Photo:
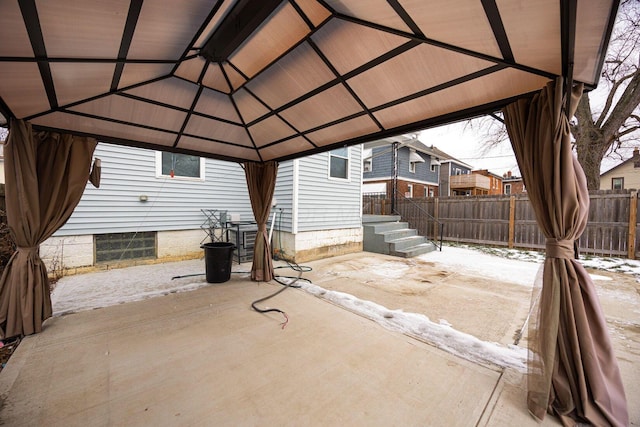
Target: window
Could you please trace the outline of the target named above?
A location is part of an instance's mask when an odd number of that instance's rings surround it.
[[[369,159],[365,159],[363,162],[363,172],[371,172],[372,170],[372,160],[370,157]]]
[[[197,156],[166,152],[158,152],[156,160],[157,164],[157,176],[185,178],[190,179],[204,180],[204,163],[203,159]]]
[[[511,194],[511,184],[505,184],[504,187],[504,194],[508,194],[507,195]]]
[[[115,233],[94,235],[96,263],[105,262],[138,259],[156,258],[156,232],[138,232],[136,233],[130,232],[128,233]]]
[[[434,189],[432,188],[430,188],[429,191],[429,197],[434,197],[435,195]]]
[[[430,166],[431,173],[432,172],[436,172],[437,168],[436,170],[436,164],[433,164],[433,162]]]
[[[329,176],[332,178],[345,179],[349,179],[349,149],[346,147],[345,147],[329,151],[330,163],[330,167]]]
[[[415,173],[416,171],[416,162],[410,162],[409,168],[409,172],[411,173]]]
[[[407,187],[407,192],[405,193],[405,197],[410,198],[414,197],[413,196],[413,186],[412,184],[408,184]]]
[[[462,173],[461,169],[457,168],[455,168],[455,175],[461,175]]]
[[[619,190],[624,189],[624,178],[620,178],[612,178],[612,189],[615,190]]]

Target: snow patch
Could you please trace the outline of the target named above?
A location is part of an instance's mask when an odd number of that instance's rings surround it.
[[[401,310],[392,310],[373,302],[360,299],[346,293],[327,290],[311,283],[302,283],[301,288],[313,295],[331,302],[372,320],[388,329],[406,334],[429,343],[443,350],[472,362],[481,363],[488,363],[502,367],[508,367],[516,369],[522,372],[526,372],[527,349],[518,347],[514,345],[504,346],[498,343],[483,341],[469,334],[456,330],[447,322],[442,320],[438,323],[433,322],[426,316],[421,314],[405,312]]]

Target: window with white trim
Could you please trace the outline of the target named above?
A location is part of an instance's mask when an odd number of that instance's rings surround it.
[[[164,177],[179,178],[195,180],[205,180],[205,164],[204,159],[198,156],[167,152],[157,152],[156,159],[156,171],[158,177]]]
[[[622,177],[615,177],[617,178],[612,178],[612,189],[615,190],[619,190],[624,189],[624,178]]]
[[[365,159],[363,162],[363,172],[371,172],[372,170],[372,160],[370,157],[369,159]]]
[[[416,162],[410,162],[409,167],[409,172],[411,173],[415,173],[416,171]]]
[[[405,193],[405,197],[410,198],[414,197],[413,196],[413,186],[412,184],[408,184],[407,187],[407,192]]]
[[[508,195],[511,194],[511,184],[504,184],[504,194]]]
[[[345,179],[349,179],[349,147],[343,147],[329,151],[329,178]]]

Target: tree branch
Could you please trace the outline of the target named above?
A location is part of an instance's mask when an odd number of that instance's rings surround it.
[[[631,74],[624,76],[613,83],[611,90],[609,92],[604,106],[602,112],[599,117],[594,124],[598,127],[601,127],[610,109],[617,91],[621,84],[627,80],[635,75],[635,73],[631,73]]]
[[[636,131],[640,129],[640,126],[634,126],[619,132],[616,136],[616,138],[619,139],[626,135]]]
[[[640,103],[640,70],[636,70],[633,75],[632,79],[629,83],[607,119],[601,127],[604,135],[613,135],[617,133],[620,128],[638,106]]]

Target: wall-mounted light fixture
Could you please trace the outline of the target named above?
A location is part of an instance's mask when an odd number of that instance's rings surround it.
[[[141,202],[145,202],[148,201],[148,196],[146,195],[141,195],[140,194],[139,199]]]
[[[226,60],[264,21],[280,4],[284,0],[238,0],[204,45],[200,51],[200,55],[209,60],[215,62],[221,62]]]

